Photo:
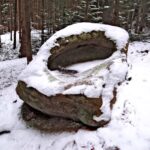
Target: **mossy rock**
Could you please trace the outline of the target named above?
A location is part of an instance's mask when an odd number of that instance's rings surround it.
[[[48,62],[48,67],[50,70],[54,70],[59,68],[60,67],[64,67],[69,66],[73,64],[89,61],[101,59],[105,59],[109,57],[117,50],[116,45],[113,41],[107,38],[106,37],[103,31],[91,31],[93,32],[78,34],[80,35],[73,35],[63,38],[58,38],[56,41],[56,43],[60,46],[57,46],[53,47],[50,51],[52,55],[49,57]]]

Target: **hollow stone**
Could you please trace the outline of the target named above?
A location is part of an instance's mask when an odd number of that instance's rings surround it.
[[[59,68],[61,65],[61,67],[65,67],[73,64],[78,63],[95,60],[101,59],[105,59],[109,57],[113,54],[113,52],[117,50],[115,43],[109,39],[105,37],[104,32],[100,31],[94,31],[87,33],[83,33],[79,35],[73,35],[65,38],[61,38],[57,39],[57,43],[61,46],[56,46],[51,49],[51,52],[53,54],[49,57],[48,62],[48,67],[50,70],[54,70]]]

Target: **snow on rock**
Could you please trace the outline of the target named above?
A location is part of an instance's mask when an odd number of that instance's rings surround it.
[[[87,33],[93,31],[103,31],[105,32],[105,36],[115,42],[117,46],[118,50],[120,50],[125,47],[129,38],[129,36],[127,32],[123,29],[119,27],[115,27],[115,26],[93,23],[86,23],[82,22],[84,23],[78,23],[68,26],[65,28],[57,32],[49,39],[45,42],[41,48],[39,53],[41,53],[48,52],[47,54],[49,54],[49,51],[50,49],[56,45],[57,45],[56,40],[61,37],[62,38],[67,37],[71,35],[78,35],[84,32]]]
[[[79,79],[82,79],[88,76],[88,75],[93,76],[93,73],[88,74],[94,70],[89,70],[93,67],[91,67],[83,73],[83,72],[78,74],[75,77],[69,76],[60,75],[57,71],[49,71],[47,67],[47,60],[50,54],[50,49],[56,45],[57,45],[56,40],[60,37],[66,37],[72,35],[79,34],[83,32],[89,32],[94,30],[97,31],[104,31],[106,36],[107,37],[112,39],[117,44],[118,50],[122,50],[121,49],[125,47],[128,41],[128,34],[125,30],[118,27],[117,27],[106,25],[91,23],[78,23],[67,27],[66,28],[59,31],[50,38],[41,48],[37,56],[22,73],[19,78],[19,80],[24,81],[29,87],[33,87],[35,88],[42,93],[48,96],[55,95],[59,93],[70,94],[81,94],[85,93],[84,94],[88,97],[93,96],[93,95],[87,91],[91,91],[91,89],[84,88],[84,86],[83,86],[79,88],[75,87],[77,89],[69,89],[65,90],[65,88],[69,83],[70,85],[74,79],[76,83]],[[108,59],[109,63],[107,63],[104,61],[99,61],[97,62],[97,66],[94,68],[96,73],[95,72],[94,76],[97,76],[97,81],[100,76],[102,76],[98,71],[103,70],[109,67],[110,63],[116,64],[120,61],[116,62],[112,60],[115,59],[125,59],[123,55],[118,51],[115,54]],[[98,93],[93,97],[99,97],[102,93]],[[119,66],[119,67],[123,68],[125,74],[127,66],[126,68]],[[103,76],[104,77],[107,73],[106,72],[108,71],[103,71],[101,72],[105,72]],[[90,81],[93,82],[94,78]],[[102,83],[103,82],[100,82],[100,87]],[[122,61],[121,64],[119,65],[122,65]],[[104,81],[105,83],[105,78]]]
[[[49,96],[54,96],[57,94],[62,94],[66,95],[73,94],[78,94],[78,95],[82,94],[88,97],[93,98],[98,98],[102,96],[103,102],[102,111],[105,115],[99,118],[95,117],[94,118],[96,121],[105,120],[110,120],[110,102],[113,97],[113,93],[114,89],[118,83],[124,80],[127,73],[127,68],[126,55],[123,53],[121,53],[121,50],[126,47],[129,38],[128,34],[125,30],[118,27],[107,25],[91,23],[78,23],[67,27],[55,33],[41,48],[38,54],[22,73],[19,78],[19,80],[24,81],[28,87],[32,87],[36,89],[43,94]],[[56,39],[66,37],[72,35],[76,35],[80,34],[84,32],[86,33],[92,31],[104,31],[106,37],[110,39],[115,42],[117,47],[117,51],[111,56],[108,59],[96,61],[97,62],[96,66],[92,61],[89,65],[94,66],[84,70],[74,75],[63,74],[58,71],[52,71],[47,68],[47,64],[48,58],[51,54],[50,53],[51,48],[58,44]],[[78,70],[78,66],[76,69]]]

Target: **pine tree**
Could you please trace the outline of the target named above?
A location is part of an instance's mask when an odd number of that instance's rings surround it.
[[[90,0],[92,1],[86,0],[87,1],[83,0],[82,0],[76,8],[76,12],[74,14],[73,21],[76,22],[81,22],[85,21],[92,22],[101,22],[102,20],[102,7],[98,4],[100,4],[99,1],[95,0]]]

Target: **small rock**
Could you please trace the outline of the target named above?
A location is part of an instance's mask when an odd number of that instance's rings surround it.
[[[17,101],[18,100],[14,100],[13,103],[16,103]]]
[[[12,131],[6,130],[3,131],[2,132],[1,130],[0,135],[12,133],[10,132]]]
[[[131,81],[132,79],[132,77],[130,77],[126,79],[128,80],[126,81]]]
[[[149,50],[143,50],[145,51],[141,51],[141,53],[149,53]]]

